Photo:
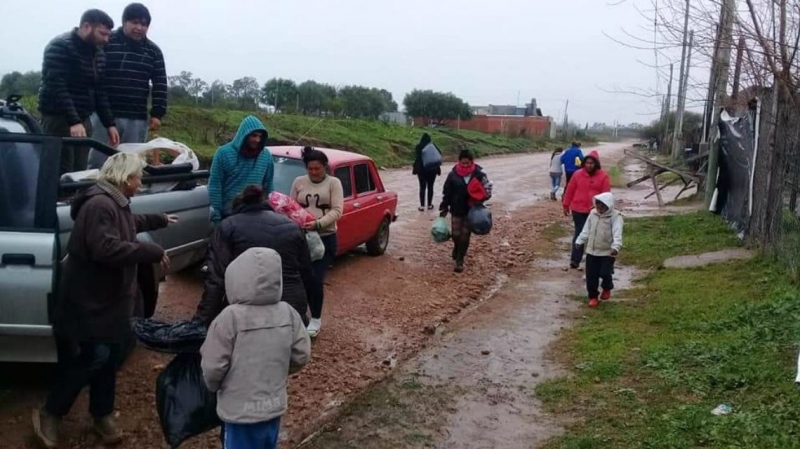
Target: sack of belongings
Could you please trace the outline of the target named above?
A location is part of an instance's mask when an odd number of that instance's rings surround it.
[[[421,152],[421,158],[423,169],[426,171],[430,171],[435,169],[441,166],[442,162],[442,155],[437,147],[433,143],[429,143]]]
[[[189,438],[209,431],[221,425],[216,409],[217,401],[216,394],[209,391],[204,382],[201,366],[201,355],[197,353],[193,354],[178,354],[158,376],[156,388],[156,403],[161,427],[166,441],[171,448],[176,448],[183,442]]]
[[[325,247],[321,237],[318,232],[315,231],[305,232],[305,235],[309,249],[312,262],[320,260],[324,257],[325,253]]]
[[[198,353],[206,337],[207,329],[201,322],[193,321],[186,321],[175,323],[166,323],[151,319],[133,318],[132,323],[133,331],[140,343],[148,349],[159,352],[176,354],[185,353]]]
[[[476,204],[469,209],[467,220],[471,231],[477,235],[485,235],[489,234],[492,228],[492,212],[482,204]]]
[[[431,230],[431,234],[435,243],[443,243],[449,240],[451,236],[450,226],[446,218],[442,217],[438,217],[433,223]]]
[[[268,196],[269,203],[275,212],[286,216],[299,225],[302,226],[315,220],[315,217],[301,206],[297,201],[290,197],[279,192],[271,192]]]

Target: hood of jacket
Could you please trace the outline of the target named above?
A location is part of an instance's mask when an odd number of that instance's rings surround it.
[[[263,132],[262,141],[259,151],[266,145],[268,137],[268,131],[261,121],[256,117],[252,115],[249,115],[242,121],[232,141],[228,143],[237,151],[241,152],[247,137],[254,132]]]
[[[128,201],[121,192],[114,187],[107,183],[100,181],[79,195],[71,202],[70,215],[73,221],[77,219],[80,209],[92,198],[99,195],[106,195],[112,198],[121,207],[125,207],[128,205]]]
[[[585,158],[585,159],[589,159],[590,158],[594,160],[596,164],[596,169],[599,170],[602,168],[600,160],[599,153],[596,151],[591,151]]]
[[[239,255],[227,268],[225,274],[225,285],[227,297],[230,304],[257,305],[268,305],[280,303],[283,291],[282,270],[282,262],[280,256],[275,250],[267,248],[252,248]]]
[[[432,140],[429,134],[425,133],[421,138],[420,142],[417,144],[416,149],[417,151],[421,151],[423,149],[429,144],[433,141]]]
[[[598,214],[602,216],[607,216],[611,215],[614,211],[614,198],[612,192],[606,192],[595,196],[593,199],[602,203],[608,207],[608,210],[603,214]]]

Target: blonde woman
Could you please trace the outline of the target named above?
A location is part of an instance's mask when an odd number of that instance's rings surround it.
[[[74,200],[71,210],[74,227],[69,239],[59,298],[55,303],[54,330],[58,354],[58,371],[44,407],[32,414],[36,437],[46,448],[57,446],[59,425],[84,387],[90,386],[90,412],[94,419],[94,431],[105,444],[118,443],[122,438],[113,420],[115,393],[116,371],[131,335],[130,323],[137,300],[137,264],[160,263],[166,267],[170,262],[164,250],[155,244],[137,242],[136,233],[159,229],[177,221],[177,217],[164,215],[136,215],[131,212],[129,200],[139,189],[145,163],[138,155],[120,153],[108,159],[101,169],[98,182]]]

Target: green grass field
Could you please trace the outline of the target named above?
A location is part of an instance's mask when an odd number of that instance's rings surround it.
[[[668,269],[651,272],[638,287],[624,294],[628,301],[606,303],[599,310],[581,313],[586,316],[577,327],[566,331],[555,350],[573,370],[572,375],[544,383],[535,390],[549,411],[578,418],[565,435],[550,441],[547,449],[641,448],[649,449],[716,448],[800,448],[800,393],[794,384],[800,328],[800,290],[787,274],[786,267],[776,261],[760,258],[705,267],[679,270]],[[667,257],[718,249],[737,243],[734,236],[715,216],[696,214],[677,217],[633,219],[627,221],[623,262],[648,267],[660,264]],[[713,416],[710,411],[724,402],[735,410],[727,416]]]
[[[297,115],[277,114],[271,115],[257,114],[270,132],[271,144],[305,144],[329,147],[362,153],[374,159],[379,166],[394,167],[406,165],[413,161],[413,149],[424,132],[428,132],[447,158],[454,158],[459,145],[464,145],[480,156],[548,150],[562,143],[541,139],[513,138],[471,131],[442,128],[426,128],[403,126],[375,121],[323,118]],[[209,160],[219,145],[231,139],[243,118],[250,113],[241,111],[216,110],[177,106],[171,108],[158,135],[185,143],[195,150],[202,159]]]

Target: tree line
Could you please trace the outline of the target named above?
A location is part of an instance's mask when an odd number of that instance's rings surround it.
[[[355,85],[339,87],[311,80],[300,83],[285,78],[273,78],[261,85],[256,78],[248,76],[237,79],[229,84],[217,79],[210,83],[188,71],[181,71],[178,75],[168,76],[168,97],[171,105],[192,105],[197,107],[242,110],[261,110],[266,106],[277,112],[320,116],[378,119],[385,113],[398,112],[398,104],[389,90]],[[422,118],[428,123],[441,123],[446,120],[470,119],[472,114],[469,104],[453,94],[426,90],[415,90],[405,96],[403,103],[407,114],[412,117]],[[0,99],[12,93],[34,98],[37,94],[41,78],[41,72],[13,72],[5,74],[0,81]]]

